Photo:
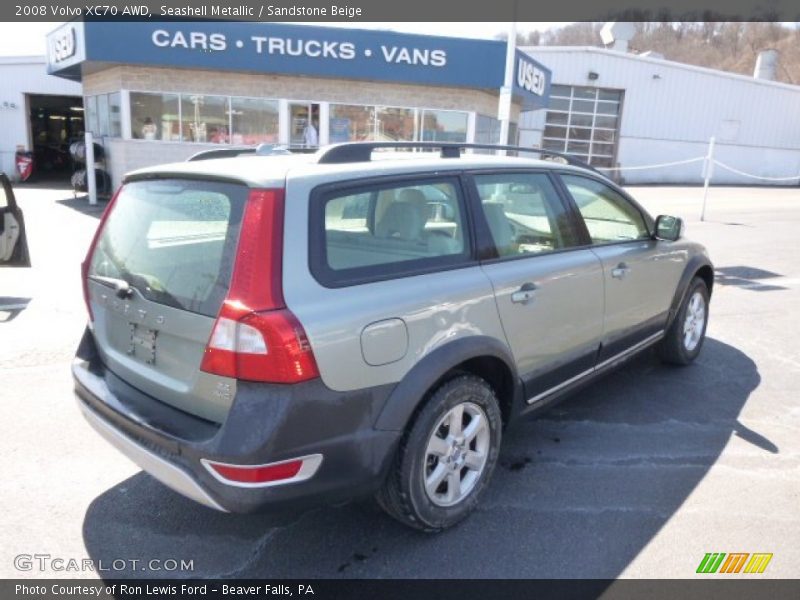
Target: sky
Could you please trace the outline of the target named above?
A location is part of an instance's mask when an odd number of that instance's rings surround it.
[[[498,34],[507,32],[510,24],[501,22],[491,23],[424,23],[398,23],[327,23],[318,25],[371,29],[386,29],[405,32],[458,37],[492,39]],[[0,26],[0,56],[45,55],[45,35],[59,25],[59,22],[28,22],[18,23],[2,22]],[[567,25],[569,23],[545,22],[536,23],[517,23],[517,31],[521,33],[536,30],[542,31],[555,27]],[[304,23],[309,26],[315,23]]]

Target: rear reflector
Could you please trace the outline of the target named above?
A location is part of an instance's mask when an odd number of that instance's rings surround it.
[[[294,482],[308,479],[316,473],[322,461],[322,455],[316,454],[301,458],[261,465],[239,465],[224,463],[203,459],[201,461],[205,468],[218,480],[225,484],[246,487],[252,487],[267,486],[273,484]]]
[[[319,373],[309,342],[299,321],[285,306],[282,291],[282,266],[284,194],[283,189],[251,190],[243,217],[230,288],[213,329],[200,367],[203,371],[227,377],[245,380],[280,383],[295,383],[319,377]]]

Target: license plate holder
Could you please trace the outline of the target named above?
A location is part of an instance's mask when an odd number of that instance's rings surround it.
[[[130,337],[128,349],[128,354],[142,359],[148,364],[155,364],[156,358],[156,348],[157,330],[153,330],[134,323],[130,323]]]

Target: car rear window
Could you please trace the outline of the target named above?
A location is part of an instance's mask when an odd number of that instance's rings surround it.
[[[229,286],[247,190],[244,185],[207,181],[166,179],[131,182],[123,187],[107,220],[91,260],[89,274],[125,280],[148,300],[208,316],[216,316]]]
[[[347,189],[338,188],[317,194],[312,205],[311,225],[312,229],[310,254],[312,272],[323,285],[339,286],[420,273],[466,263],[470,253],[459,184],[455,178],[384,182]]]

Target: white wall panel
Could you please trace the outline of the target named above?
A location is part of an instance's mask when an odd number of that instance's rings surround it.
[[[800,87],[757,80],[746,77],[596,48],[527,48],[527,52],[552,70],[555,84],[625,89],[620,130],[618,160],[622,167],[679,160],[705,154],[710,136],[718,136],[718,157],[738,169],[764,176],[787,176],[800,173]],[[667,170],[626,172],[626,181],[633,183],[659,182],[700,183],[700,169],[696,164]],[[521,140],[539,140],[544,122],[544,110],[523,115]],[[720,183],[755,183],[717,169],[714,181]],[[588,79],[589,72],[597,72],[597,80]]]
[[[0,133],[0,169],[15,178],[14,155],[19,144],[30,150],[28,135],[28,118],[25,94],[81,95],[81,84],[46,74],[45,57],[15,57],[0,59]]]

